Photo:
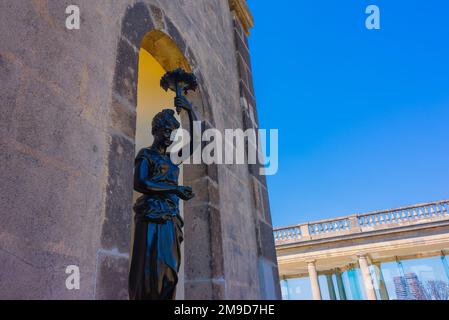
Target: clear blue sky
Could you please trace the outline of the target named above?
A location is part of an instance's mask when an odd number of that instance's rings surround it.
[[[274,227],[349,214],[449,198],[449,0],[373,0],[369,1],[305,0],[279,0],[275,1],[247,0],[256,21],[250,39],[250,47],[260,127],[279,129],[279,172],[267,178]],[[365,29],[365,8],[370,4],[379,5],[381,12],[381,30],[377,31]]]

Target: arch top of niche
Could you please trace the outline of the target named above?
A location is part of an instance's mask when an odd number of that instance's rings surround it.
[[[159,63],[166,71],[170,71],[178,68],[182,68],[190,73],[192,70],[186,58],[177,45],[168,35],[161,31],[154,29],[145,34],[142,40],[141,44],[141,48],[149,52]]]

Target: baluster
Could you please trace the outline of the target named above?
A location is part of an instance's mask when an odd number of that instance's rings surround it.
[[[389,222],[394,222],[394,216],[393,212],[389,211],[391,212],[388,212],[388,219],[391,221]]]
[[[430,209],[430,217],[432,218],[436,216],[435,211],[433,206],[431,206]]]
[[[420,220],[422,218],[424,214],[423,213],[422,208],[418,208],[418,215]]]
[[[416,208],[413,208],[412,210],[413,214],[413,218],[416,219],[418,219],[418,211],[417,213]]]
[[[339,220],[338,223],[338,230],[343,230],[343,221],[345,220]]]
[[[374,225],[380,224],[379,223],[379,214],[376,214],[373,216],[374,220]]]
[[[428,207],[425,207],[424,210],[425,216],[426,218],[430,217],[428,210]]]
[[[383,224],[385,222],[384,215],[385,214],[379,214],[379,224]]]
[[[407,217],[404,211],[405,210],[401,210],[401,213],[402,221],[407,221]]]
[[[439,203],[438,202],[435,206],[435,213],[437,216],[441,216],[442,212],[441,211],[441,204]]]
[[[447,210],[446,205],[447,207],[447,203],[442,203],[441,206],[443,215],[446,215],[448,213]]]
[[[411,209],[407,209],[406,211],[407,215],[407,220],[411,220],[412,218],[412,214],[410,210]]]
[[[396,221],[399,222],[401,221],[401,219],[400,215],[398,211],[395,211],[396,215]]]

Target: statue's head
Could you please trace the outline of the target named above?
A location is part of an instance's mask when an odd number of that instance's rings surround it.
[[[163,145],[167,147],[172,144],[171,137],[172,132],[180,127],[180,124],[174,116],[175,113],[174,110],[168,109],[164,109],[155,116],[152,121],[152,134],[155,140],[155,143]]]

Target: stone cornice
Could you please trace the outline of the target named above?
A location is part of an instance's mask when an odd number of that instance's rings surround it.
[[[253,17],[246,3],[246,0],[229,0],[229,3],[231,11],[234,11],[236,15],[240,21],[243,28],[246,34],[249,35],[249,30],[253,27],[254,23]]]

